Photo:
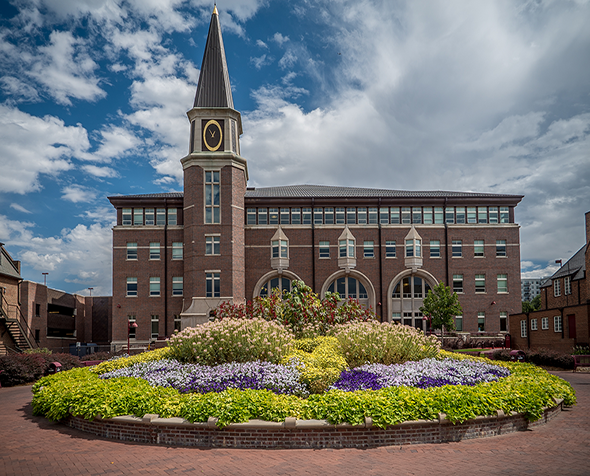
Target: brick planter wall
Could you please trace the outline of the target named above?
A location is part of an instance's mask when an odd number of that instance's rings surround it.
[[[69,426],[95,435],[112,439],[162,445],[171,445],[201,447],[252,448],[363,448],[411,444],[440,443],[501,435],[529,429],[546,423],[559,414],[562,404],[560,399],[555,407],[546,409],[542,418],[535,422],[528,422],[524,415],[513,412],[510,416],[498,411],[497,416],[481,417],[453,425],[441,413],[438,420],[407,422],[381,429],[373,426],[370,418],[366,418],[364,425],[354,426],[347,424],[334,425],[322,420],[297,420],[288,417],[284,422],[269,422],[254,420],[244,423],[231,424],[221,430],[215,426],[217,421],[214,417],[203,423],[192,423],[180,418],[160,418],[156,415],[146,415],[142,418],[131,416],[123,416],[106,419],[87,420],[72,415],[65,420]]]

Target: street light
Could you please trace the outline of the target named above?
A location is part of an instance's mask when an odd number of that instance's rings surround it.
[[[89,287],[88,289],[90,293],[90,297],[92,297],[92,293],[93,287]]]
[[[127,349],[129,357],[130,355],[130,333],[132,329],[136,329],[138,326],[136,322],[131,322],[131,320],[128,324],[128,344]]]
[[[44,278],[44,286],[46,286],[46,283],[47,275],[50,273],[46,272],[42,272],[42,274]]]

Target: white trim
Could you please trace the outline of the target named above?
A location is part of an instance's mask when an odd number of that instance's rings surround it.
[[[370,305],[374,310],[376,306],[376,294],[374,286],[368,277],[362,273],[354,269],[340,269],[328,277],[323,284],[320,293],[320,298],[324,299],[327,290],[331,283],[340,277],[353,277],[362,282],[368,292],[369,307]]]
[[[290,271],[285,269],[281,274],[276,270],[269,271],[260,278],[256,284],[254,288],[253,294],[253,298],[254,298],[260,295],[260,291],[263,285],[270,279],[275,276],[282,277],[282,276],[286,277],[292,281],[294,280],[303,281],[299,276],[294,273]]]

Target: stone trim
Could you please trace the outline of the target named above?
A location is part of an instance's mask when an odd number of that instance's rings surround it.
[[[556,406],[545,409],[542,418],[530,423],[523,414],[514,412],[508,415],[499,410],[495,416],[481,416],[463,423],[453,424],[447,420],[444,413],[439,414],[438,419],[429,421],[423,420],[405,422],[382,429],[374,426],[371,417],[365,417],[364,425],[331,424],[325,420],[297,420],[289,416],[284,422],[271,422],[259,420],[251,420],[245,423],[233,423],[221,429],[217,427],[217,418],[212,417],[206,422],[191,423],[182,418],[161,418],[157,415],[147,414],[142,418],[128,415],[105,419],[99,416],[92,420],[70,415],[64,422],[71,427],[102,437],[119,440],[153,444],[197,447],[256,448],[366,448],[397,445],[442,443],[495,436],[526,430],[545,424],[557,416],[562,409],[563,400],[555,400]]]

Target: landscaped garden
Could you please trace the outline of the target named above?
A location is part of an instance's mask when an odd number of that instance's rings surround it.
[[[563,399],[566,406],[575,404],[575,393],[567,382],[531,364],[492,361],[482,358],[462,356],[441,350],[438,339],[409,327],[377,322],[371,312],[362,309],[353,300],[340,305],[338,295],[329,295],[322,301],[301,283],[295,283],[292,292],[259,299],[245,305],[223,305],[218,309],[215,321],[180,332],[171,337],[166,348],[107,361],[90,368],[77,368],[40,379],[33,387],[33,413],[58,421],[70,414],[90,419],[100,415],[105,418],[123,415],[159,414],[161,418],[180,417],[192,422],[203,422],[214,416],[219,427],[252,419],[283,421],[287,418],[327,420],[332,423],[363,424],[365,417],[371,417],[375,426],[382,427],[412,420],[434,420],[442,412],[453,424],[480,416],[495,415],[497,411],[523,413],[531,420],[540,419],[545,408],[555,406],[555,399]]]

